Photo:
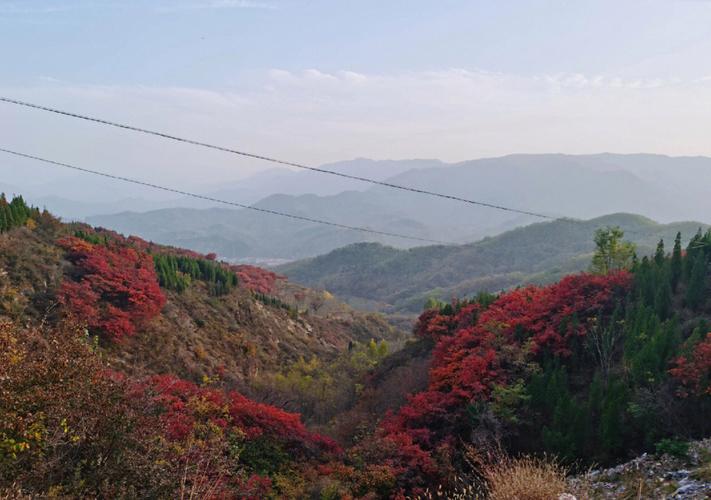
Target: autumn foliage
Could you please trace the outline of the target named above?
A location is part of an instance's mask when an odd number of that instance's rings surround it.
[[[20,328],[4,321],[0,326],[0,484],[5,486],[16,482],[43,498],[53,491],[56,496],[76,497],[95,496],[114,497],[140,493],[157,495],[165,492],[165,470],[154,461],[146,458],[153,446],[151,440],[140,440],[141,433],[149,434],[151,416],[125,397],[125,384],[103,374],[104,366],[79,327],[66,326],[45,330]]]
[[[609,315],[631,286],[631,274],[621,271],[602,276],[586,274],[569,276],[558,283],[547,287],[526,287],[503,294],[486,308],[476,302],[463,302],[439,311],[432,310],[424,312],[416,328],[418,335],[435,339],[428,390],[409,397],[409,402],[396,413],[386,417],[380,428],[380,439],[396,451],[395,456],[383,457],[409,488],[442,481],[447,473],[447,465],[459,438],[466,435],[469,423],[467,411],[474,402],[489,400],[495,388],[505,387],[520,378],[529,376],[527,364],[545,357],[567,358],[576,350],[597,318]]]
[[[94,244],[76,237],[67,237],[58,242],[61,247],[66,250],[68,259],[74,266],[62,284],[59,294],[60,300],[74,318],[87,324],[90,330],[114,341],[119,341],[125,337],[133,335],[140,326],[158,314],[165,303],[165,298],[159,287],[152,257],[146,253],[131,246],[115,242],[104,244]]]
[[[18,481],[42,497],[51,494],[70,497],[141,498],[231,498],[299,497],[303,495],[304,475],[316,482],[318,465],[339,457],[340,449],[333,441],[307,430],[298,416],[268,405],[257,403],[236,392],[202,386],[171,376],[156,376],[137,380],[106,369],[88,338],[76,327],[22,330],[9,323],[0,323],[0,488]]]
[[[681,356],[676,360],[675,365],[669,372],[680,381],[683,387],[680,393],[687,396],[689,392],[701,395],[711,395],[711,332],[704,339],[695,346],[692,352],[689,356]]]
[[[236,273],[239,281],[242,286],[254,292],[265,294],[273,293],[276,281],[282,277],[275,273],[256,266],[246,265],[232,266],[232,270]]]
[[[295,322],[303,319],[273,294],[280,292],[280,276],[254,266],[233,266],[216,260],[216,256],[159,246],[141,239],[75,225],[44,227],[40,216],[36,225],[11,226],[3,237],[44,237],[55,264],[38,277],[64,275],[60,286],[33,296],[34,315],[13,310],[16,323],[0,320],[0,489],[12,487],[34,496],[121,498],[404,498],[425,495],[441,484],[441,497],[455,492],[462,479],[492,497],[510,498],[538,488],[543,498],[561,492],[561,469],[540,467],[538,462],[503,461],[492,469],[492,458],[502,451],[517,456],[552,454],[566,466],[616,463],[634,453],[655,450],[655,443],[707,436],[711,430],[707,414],[711,406],[711,303],[707,299],[711,233],[697,235],[684,253],[678,235],[671,257],[660,242],[655,257],[634,260],[629,271],[571,275],[549,286],[530,286],[445,304],[433,299],[415,324],[415,339],[393,355],[373,340],[366,348],[354,343],[337,360],[300,359],[272,378],[260,371],[261,385],[249,379],[236,391],[224,366],[196,373],[194,381],[162,373],[162,363],[126,365],[126,374],[108,368],[102,355],[133,348],[160,349],[163,338],[185,343],[211,335],[223,343],[241,340],[237,327],[218,337],[213,324],[197,314],[191,319],[201,337],[141,336],[140,341],[108,346],[98,339],[119,341],[137,333],[162,311],[167,294],[176,301],[166,312],[166,320],[177,309],[182,319],[199,296],[213,304],[256,301],[289,309]],[[250,328],[254,320],[238,321],[263,307],[235,309],[216,307],[208,310],[235,314],[235,326]],[[342,446],[305,426],[300,415],[284,409],[302,412],[307,422],[340,438]],[[64,314],[54,314],[36,306],[53,301],[56,293]],[[194,364],[209,367],[196,347]],[[237,285],[253,293],[232,292]]]
[[[169,461],[191,468],[193,476],[191,480],[202,492],[209,486],[209,498],[263,498],[275,494],[274,478],[279,478],[279,487],[289,491],[300,483],[299,475],[307,472],[301,469],[305,466],[310,470],[317,464],[338,456],[342,450],[331,440],[307,430],[297,414],[289,413],[269,405],[254,402],[237,392],[197,385],[170,375],[165,375],[134,382],[131,389],[132,398],[149,402],[148,406],[156,409],[157,417],[156,427],[167,442]]]
[[[312,458],[323,453],[337,454],[341,451],[335,442],[325,437],[312,433],[306,429],[298,414],[290,413],[269,405],[255,402],[235,391],[226,392],[222,390],[199,386],[191,382],[169,375],[153,376],[143,383],[143,388],[151,393],[163,409],[162,419],[169,438],[175,440],[184,440],[201,420],[225,430],[238,430],[245,441],[268,440],[278,443],[293,458]]]

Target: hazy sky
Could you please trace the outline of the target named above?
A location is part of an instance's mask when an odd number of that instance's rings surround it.
[[[194,0],[150,1],[0,1],[0,94],[311,164],[358,157],[389,158],[433,157],[453,161],[518,152],[652,152],[676,155],[711,155],[711,1],[694,0],[454,1],[442,0],[362,1]],[[70,163],[179,185],[208,184],[245,175],[271,166],[0,104],[0,145]],[[52,181],[51,170],[21,160],[1,159],[0,180],[15,184]]]

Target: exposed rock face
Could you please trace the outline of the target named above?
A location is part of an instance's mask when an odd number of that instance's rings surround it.
[[[644,454],[629,462],[604,470],[593,470],[573,480],[579,491],[588,491],[592,498],[614,499],[631,498],[660,498],[680,500],[711,498],[711,439],[690,443],[688,454],[682,457],[671,456],[666,454],[660,455]]]

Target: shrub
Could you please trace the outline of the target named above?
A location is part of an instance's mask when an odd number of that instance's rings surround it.
[[[242,286],[256,293],[266,295],[273,293],[275,284],[277,280],[282,279],[282,277],[273,272],[255,266],[247,265],[238,265],[230,267],[236,274]]]
[[[312,473],[324,459],[338,458],[340,450],[332,440],[306,430],[298,415],[268,405],[255,402],[234,391],[230,392],[204,387],[170,376],[159,376],[137,380],[107,370],[91,341],[79,327],[21,330],[9,323],[0,323],[0,492],[16,489],[40,497],[55,496],[71,498],[265,498],[279,494],[273,489],[272,476],[280,476],[279,483],[290,487],[303,483],[302,477]]]
[[[145,436],[151,436],[153,418],[143,411],[142,401],[125,398],[126,387],[121,380],[107,376],[99,357],[80,329],[68,326],[51,330],[21,329],[3,322],[0,326],[0,489],[17,485],[27,492],[43,496],[50,491],[64,497],[164,496],[170,494],[171,488],[166,481],[166,468],[158,463],[154,443]]]
[[[557,462],[548,460],[530,457],[524,457],[515,459],[503,459],[498,463],[485,467],[483,474],[488,486],[490,500],[545,500],[556,499],[567,490],[566,469],[560,466]]]
[[[691,394],[711,396],[711,332],[705,338],[692,347],[691,355],[685,356],[681,356],[675,361],[675,365],[669,372],[680,382],[682,386],[679,392],[683,396],[687,396]]]
[[[64,238],[58,242],[67,252],[68,259],[75,265],[62,284],[59,294],[60,302],[67,307],[69,314],[79,321],[87,325],[92,332],[106,336],[109,340],[120,341],[125,337],[133,335],[139,327],[159,313],[165,302],[165,298],[160,289],[154,267],[152,258],[147,253],[119,243],[104,244],[97,245],[76,237]]]
[[[684,458],[688,456],[689,448],[689,443],[685,441],[667,438],[656,443],[655,447],[656,453],[660,455],[665,454],[680,458]]]
[[[393,439],[407,444],[398,449],[394,462],[402,465],[401,485],[407,489],[413,486],[408,478],[414,478],[419,484],[424,476],[445,483],[453,442],[463,437],[469,438],[480,425],[485,428],[515,423],[514,407],[528,399],[521,385],[531,380],[546,359],[561,363],[574,357],[581,348],[582,341],[598,322],[608,319],[631,285],[631,275],[624,271],[603,275],[579,274],[566,277],[558,283],[545,287],[527,287],[501,294],[496,300],[455,303],[451,306],[425,311],[415,329],[418,336],[435,340],[427,390],[410,396],[409,402],[396,413],[385,416],[380,427],[384,439]],[[487,414],[486,409],[492,410],[497,421],[490,427],[479,416]]]

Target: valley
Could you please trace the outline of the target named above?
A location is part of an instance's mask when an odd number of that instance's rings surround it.
[[[522,242],[532,255],[521,269],[540,273],[559,262],[543,285],[518,282],[507,291],[488,293],[480,284],[476,295],[430,300],[409,333],[397,317],[359,311],[339,302],[329,291],[309,289],[267,269],[218,261],[215,255],[166,246],[79,223],[67,224],[18,198],[0,200],[3,225],[0,235],[0,342],[3,346],[0,383],[1,458],[6,465],[0,481],[19,480],[23,492],[61,491],[68,495],[175,495],[186,489],[206,495],[304,498],[316,495],[398,498],[405,493],[425,496],[434,484],[453,495],[507,485],[511,474],[549,474],[545,483],[526,483],[529,490],[552,487],[582,495],[587,487],[581,469],[593,463],[611,466],[643,453],[684,455],[687,441],[708,436],[709,352],[711,231],[705,233],[694,223],[660,225],[638,216],[618,215],[582,223],[563,221],[537,224],[477,243],[483,254],[519,263],[514,242]],[[354,268],[368,261],[378,275],[376,257],[393,259],[402,276],[412,275],[395,262],[403,252],[435,256],[442,263],[455,262],[463,247],[401,250],[370,244],[374,251],[364,260],[357,245],[323,258]],[[604,222],[645,233],[637,247],[619,244],[621,235]],[[609,252],[611,259],[595,260],[594,274],[565,267],[565,262],[582,262]],[[658,236],[689,229],[691,236],[673,235],[671,248],[651,244]],[[678,488],[704,492],[705,483],[687,476]],[[99,446],[116,462],[106,469],[93,459]],[[596,243],[565,246],[596,229]],[[559,465],[528,459],[541,453],[555,454]],[[703,473],[706,458],[696,456],[694,478]],[[475,267],[491,270],[480,263],[462,271],[475,277]],[[107,442],[108,425],[120,440]],[[413,268],[426,269],[422,262],[409,260]],[[658,491],[655,481],[639,487]],[[333,274],[333,263],[318,265]],[[115,473],[121,482],[107,481]]]
[[[0,490],[0,500],[711,500],[711,84],[711,0],[328,1],[324,0],[0,0]]]

